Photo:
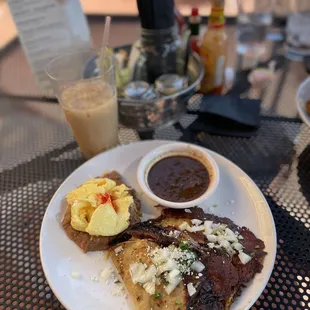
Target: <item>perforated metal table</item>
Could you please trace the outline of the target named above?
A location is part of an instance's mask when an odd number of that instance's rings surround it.
[[[66,124],[60,108],[57,104],[27,101],[8,97],[0,97],[0,287],[0,309],[64,309],[53,294],[45,279],[40,262],[39,251],[39,234],[42,217],[53,194],[64,179],[83,162],[78,148]],[[296,116],[295,103],[285,98],[277,102],[277,109],[270,110],[269,104],[263,104],[262,109],[261,126],[256,135],[250,138],[236,138],[210,135],[204,132],[188,136],[185,129],[195,120],[195,115],[185,115],[177,125],[157,130],[154,134],[154,138],[187,141],[205,146],[223,155],[234,162],[250,175],[263,192],[271,208],[275,220],[278,236],[277,255],[274,269],[269,282],[263,293],[252,308],[253,310],[264,309],[287,309],[291,310],[310,309],[310,130]],[[120,143],[129,143],[141,139],[134,130],[120,129]],[[199,105],[200,96],[192,98],[192,105]],[[289,67],[287,74],[292,80],[294,71]]]

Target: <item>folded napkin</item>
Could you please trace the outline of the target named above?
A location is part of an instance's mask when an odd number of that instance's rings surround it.
[[[217,135],[243,137],[250,137],[256,134],[260,121],[259,114],[260,116],[260,107],[261,101],[253,99],[242,99],[236,96],[230,95],[231,96],[204,95],[198,112],[194,112],[199,116],[189,127],[188,130],[195,132],[206,132]]]
[[[305,58],[304,56],[304,63],[307,73],[310,74],[310,56],[306,56]]]

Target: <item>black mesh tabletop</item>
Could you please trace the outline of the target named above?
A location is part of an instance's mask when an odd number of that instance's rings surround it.
[[[269,95],[253,90],[246,91],[246,95],[265,97],[262,107],[261,125],[256,135],[250,138],[237,138],[212,135],[205,133],[188,134],[188,126],[196,119],[195,115],[185,115],[176,125],[156,130],[152,137],[156,139],[181,140],[204,146],[223,155],[238,165],[256,182],[268,201],[275,221],[278,236],[276,261],[271,277],[264,291],[251,310],[287,309],[291,310],[310,309],[310,143],[310,129],[298,119],[292,90],[287,89],[293,82],[284,87],[282,81],[286,73],[288,81],[302,80],[305,75],[296,69],[300,64],[288,62],[278,75],[279,84],[275,85],[275,93]],[[42,219],[51,197],[66,177],[83,162],[80,152],[66,123],[60,108],[57,104],[26,100],[22,98],[0,97],[0,309],[64,309],[51,290],[45,278],[40,261],[39,248],[39,235]],[[120,129],[119,136],[122,144],[139,141],[141,137],[135,131],[128,129]],[[192,107],[198,106],[201,98],[195,95],[191,100]],[[280,95],[280,91],[283,87],[291,96]]]
[[[51,197],[62,181],[83,162],[77,146],[63,119],[59,106],[40,103],[2,102],[0,113],[5,114],[0,132],[1,141],[0,216],[1,233],[0,238],[0,309],[62,309],[61,305],[52,292],[45,279],[40,262],[39,251],[39,232],[42,218]],[[248,139],[213,136],[202,133],[195,136],[191,142],[208,147],[233,161],[250,175],[263,192],[271,208],[275,220],[278,236],[277,255],[274,270],[266,288],[252,309],[310,309],[310,231],[310,209],[309,205],[310,193],[310,130],[297,119],[278,117],[262,116],[261,125],[257,136]],[[193,115],[183,116],[180,124],[155,131],[155,139],[186,140],[184,133],[193,119]],[[121,143],[128,143],[140,140],[137,132],[123,128],[120,132]]]

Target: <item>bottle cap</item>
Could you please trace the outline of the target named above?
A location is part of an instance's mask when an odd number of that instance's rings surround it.
[[[193,7],[192,10],[191,15],[194,16],[199,16],[199,9],[197,7]]]
[[[137,0],[137,4],[142,28],[147,29],[165,29],[173,27],[175,23],[174,10],[174,0]]]

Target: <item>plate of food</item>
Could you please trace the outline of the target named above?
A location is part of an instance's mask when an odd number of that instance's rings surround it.
[[[309,77],[301,83],[297,92],[296,100],[297,102],[297,106],[298,112],[302,120],[310,127],[310,77]]]
[[[253,181],[237,166],[217,153],[190,144],[165,141],[146,141],[121,146],[96,156],[82,165],[65,180],[51,199],[42,222],[40,238],[40,252],[43,269],[51,288],[59,300],[68,310],[91,309],[135,309],[139,310],[162,309],[206,309],[245,310],[252,306],[265,288],[273,269],[276,252],[276,233],[273,218],[266,200]]]

